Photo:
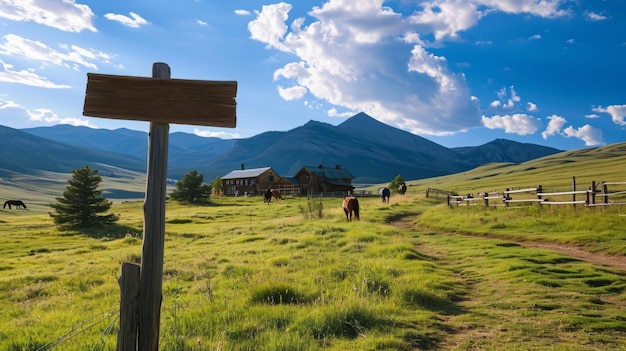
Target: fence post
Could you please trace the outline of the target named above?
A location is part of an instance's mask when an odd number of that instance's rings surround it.
[[[484,194],[483,196],[485,204],[485,207],[489,207],[489,201],[488,196],[489,198],[489,192],[485,192],[482,194]]]
[[[122,264],[122,274],[119,281],[121,293],[120,306],[120,325],[118,333],[117,347],[117,351],[128,351],[137,349],[138,317],[138,303],[140,280],[140,265],[128,262]]]
[[[538,185],[537,188],[537,197],[539,201],[538,200],[539,207],[541,207],[542,197],[541,193],[543,193],[543,190],[542,185]]]
[[[506,188],[504,194],[504,203],[505,207],[509,207],[508,199],[509,200],[511,199],[509,195],[509,188]]]
[[[572,188],[573,192],[572,196],[573,206],[575,209],[576,205],[576,179],[574,175],[572,178]]]
[[[426,190],[425,197],[428,198],[429,196],[429,189],[431,188],[426,188]]]
[[[608,198],[608,187],[606,183],[607,182],[602,182],[602,190],[603,202],[604,204],[608,204],[609,203]]]

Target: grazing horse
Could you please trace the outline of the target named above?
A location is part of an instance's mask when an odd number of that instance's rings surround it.
[[[404,195],[406,193],[407,187],[405,183],[403,183],[399,186],[398,191],[400,195]]]
[[[264,194],[264,203],[268,203],[268,205],[271,201],[272,195],[272,189],[270,189],[268,188],[266,192]]]
[[[275,189],[272,189],[271,192],[271,196],[275,198],[275,199],[279,199],[282,200],[283,198],[279,191]]]
[[[342,207],[346,215],[346,218],[348,222],[352,221],[353,215],[354,213],[354,220],[358,221],[360,220],[359,209],[359,203],[357,198],[352,196],[351,196],[344,198],[343,202]]]
[[[14,206],[19,209],[21,206],[23,209],[27,209],[27,208],[24,202],[20,200],[9,200],[4,203],[3,208],[9,207],[10,210],[12,206]]]
[[[379,194],[381,198],[383,203],[389,203],[390,195],[390,189],[386,187],[384,187],[379,189]]]

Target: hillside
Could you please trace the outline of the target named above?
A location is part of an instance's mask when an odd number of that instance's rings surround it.
[[[490,162],[511,162],[518,163],[560,152],[556,149],[500,139],[481,146],[449,149],[421,137],[387,125],[363,113],[359,113],[337,126],[315,121],[287,131],[270,131],[245,139],[226,140],[218,138],[205,138],[185,133],[171,133],[169,143],[168,177],[178,180],[185,174],[194,169],[203,174],[206,179],[213,179],[240,167],[253,168],[270,166],[282,176],[291,176],[304,166],[339,166],[349,170],[357,178],[352,181],[356,184],[380,183],[389,181],[399,174],[406,179],[420,179],[462,172]],[[39,147],[32,145],[28,163],[21,163],[19,158],[7,158],[3,168],[20,172],[34,169],[68,172],[89,160],[135,170],[144,170],[147,152],[147,133],[123,129],[110,130],[59,125],[52,127],[44,127],[24,129],[12,136],[14,145],[29,142],[24,133],[47,139],[46,143],[37,142],[43,151],[38,152]],[[115,158],[123,158],[128,157],[130,161],[119,160],[111,164]],[[53,146],[52,142],[60,143],[64,146]],[[59,155],[52,155],[53,150],[58,150]]]

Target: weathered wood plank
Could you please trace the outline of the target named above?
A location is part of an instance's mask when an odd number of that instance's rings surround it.
[[[119,282],[121,291],[120,310],[120,325],[118,333],[117,350],[121,351],[136,350],[138,333],[138,326],[137,322],[138,310],[138,303],[140,280],[140,266],[126,261],[122,266],[122,274]]]
[[[214,81],[152,78],[98,74],[88,73],[88,78],[83,113],[86,116],[128,120],[140,120],[161,123],[168,123],[215,126],[232,128],[236,126],[236,105],[237,81]]]
[[[157,351],[160,331],[160,311],[162,300],[162,278],[163,274],[166,206],[166,189],[169,131],[169,124],[151,121],[148,142],[148,157],[146,191],[144,206],[144,225],[141,270],[139,316],[139,351]],[[153,67],[153,76],[157,78],[169,78],[169,65],[156,63]]]

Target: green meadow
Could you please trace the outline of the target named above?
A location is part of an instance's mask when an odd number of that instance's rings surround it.
[[[550,188],[567,190],[573,176],[583,184],[595,181],[623,181],[624,145],[620,144],[598,149],[560,154],[519,165],[493,164],[460,174],[410,182],[407,195],[392,195],[390,204],[383,204],[378,197],[361,197],[361,221],[347,223],[338,198],[289,198],[266,205],[260,197],[213,197],[210,206],[196,206],[167,202],[160,350],[626,350],[626,271],[546,248],[534,247],[529,243],[547,243],[622,260],[626,259],[626,206],[597,207],[520,208],[448,207],[444,199],[425,198],[425,188],[432,187],[463,193],[541,184]],[[105,188],[115,183],[119,197],[111,210],[121,218],[115,226],[84,231],[57,231],[45,205],[53,201],[60,177],[51,174],[49,179],[22,189],[42,188],[41,193],[22,191],[14,185],[0,185],[1,197],[24,195],[30,210],[0,210],[0,350],[114,350],[116,346],[120,294],[118,282],[123,262],[141,262],[143,200],[124,200],[124,196],[141,191],[141,183],[105,178]]]

